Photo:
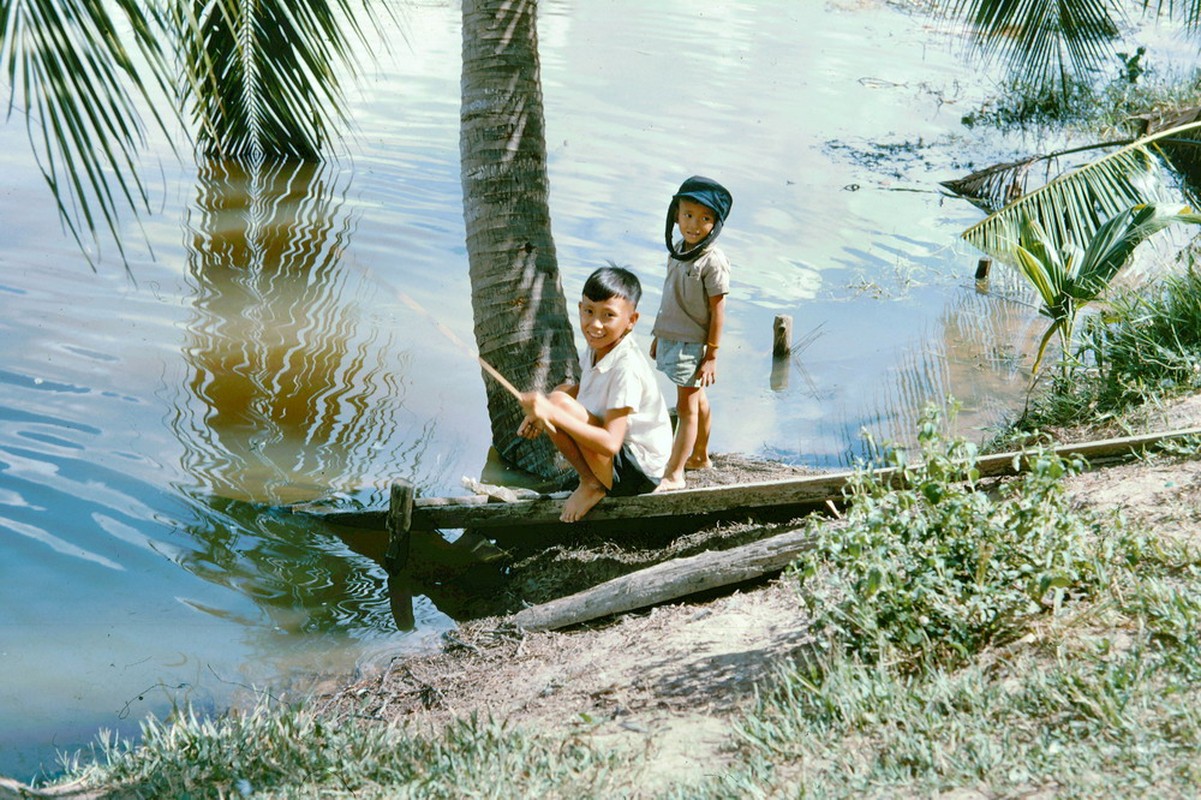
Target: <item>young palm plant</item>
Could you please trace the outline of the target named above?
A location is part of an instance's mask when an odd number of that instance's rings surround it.
[[[1018,243],[1013,247],[1012,254],[1018,268],[1036,290],[1043,302],[1039,312],[1053,320],[1039,344],[1033,370],[1037,374],[1049,342],[1055,334],[1059,333],[1065,365],[1069,361],[1077,313],[1083,306],[1096,300],[1129,262],[1138,245],[1173,223],[1201,224],[1201,216],[1185,206],[1168,206],[1156,204],[1142,204],[1123,210],[1103,223],[1083,250],[1075,245],[1058,246],[1037,220],[1026,217],[1022,224]]]

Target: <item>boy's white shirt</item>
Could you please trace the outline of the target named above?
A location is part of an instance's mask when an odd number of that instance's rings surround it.
[[[592,363],[594,351],[586,346],[580,357],[581,377],[577,399],[589,413],[603,419],[610,409],[630,408],[625,443],[647,476],[656,480],[660,479],[671,450],[673,437],[666,403],[659,389],[656,376],[649,362],[637,345],[632,332],[627,334],[596,365]]]

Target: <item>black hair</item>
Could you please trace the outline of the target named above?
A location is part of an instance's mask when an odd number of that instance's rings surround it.
[[[636,310],[642,293],[641,282],[631,270],[611,264],[597,269],[587,278],[582,291],[583,296],[594,302],[601,302],[617,297],[628,300]]]

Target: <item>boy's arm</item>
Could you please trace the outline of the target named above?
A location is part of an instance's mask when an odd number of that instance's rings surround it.
[[[709,296],[710,316],[710,322],[706,342],[705,353],[698,371],[698,377],[702,387],[716,383],[716,358],[725,321],[725,294]]]
[[[522,394],[520,401],[526,413],[517,430],[518,435],[524,438],[531,439],[537,438],[543,430],[545,420],[539,420],[535,415],[533,410],[536,403],[536,397],[546,398],[546,396],[536,392]],[[564,383],[555,387],[554,392],[560,392],[568,395],[574,399],[578,396],[579,384]]]

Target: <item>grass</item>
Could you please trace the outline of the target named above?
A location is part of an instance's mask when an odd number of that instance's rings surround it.
[[[1077,353],[1052,378],[1047,390],[1035,397],[1023,414],[1013,421],[988,447],[1001,449],[1040,430],[1075,425],[1082,419],[1096,425],[1133,418],[1154,410],[1167,400],[1201,391],[1201,276],[1191,267],[1186,272],[1167,276],[1148,286],[1119,293],[1110,300],[1106,312],[1089,316],[1082,321]]]
[[[785,786],[801,797],[924,797],[957,788],[984,790],[991,796],[1019,796],[1046,791],[1056,797],[1112,797],[1117,785],[1125,796],[1191,797],[1201,776],[1201,600],[1201,560],[1191,549],[1130,528],[1118,517],[1096,517],[1067,503],[1058,478],[1074,468],[1045,453],[1032,475],[995,496],[964,488],[948,493],[942,479],[958,444],[938,450],[934,436],[925,443],[936,468],[910,474],[911,487],[895,492],[871,484],[858,488],[845,530],[829,533],[820,554],[798,564],[797,576],[825,645],[812,660],[787,668],[740,727],[744,768],[728,777],[707,796],[773,796]]]
[[[575,797],[616,796],[634,768],[627,759],[572,741],[555,740],[512,730],[496,722],[465,719],[452,724],[440,735],[416,735],[401,728],[382,725],[337,725],[301,707],[261,706],[246,714],[230,714],[218,720],[201,719],[185,711],[166,723],[150,719],[143,724],[142,741],[136,746],[101,735],[99,763],[75,770],[72,777],[88,786],[117,788],[123,797],[158,798],[348,798]]]

